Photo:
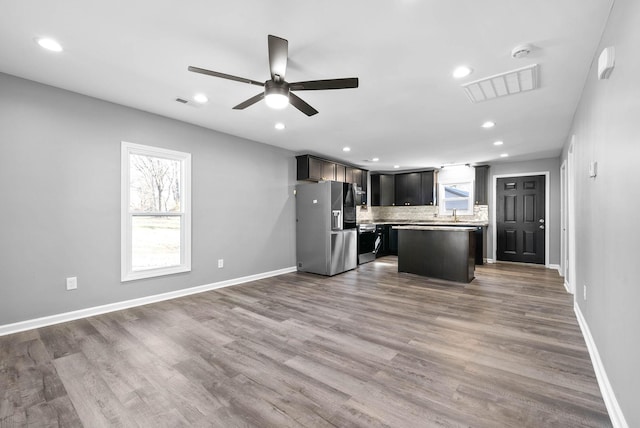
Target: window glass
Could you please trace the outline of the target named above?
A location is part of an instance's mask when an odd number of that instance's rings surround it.
[[[181,216],[132,216],[132,271],[138,271],[163,267],[180,265]]]
[[[122,149],[122,281],[152,277],[190,270],[190,154],[181,152],[123,142]]]
[[[132,154],[130,158],[130,193],[129,202],[131,211],[146,212],[168,212],[180,210],[180,187],[181,161],[137,154]]]
[[[444,214],[451,214],[455,208],[457,214],[473,214],[473,206],[472,202],[473,198],[473,182],[464,182],[462,183],[444,183],[440,185],[440,211]]]

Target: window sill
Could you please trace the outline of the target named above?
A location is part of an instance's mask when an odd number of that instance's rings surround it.
[[[189,272],[191,271],[191,266],[180,265],[182,266],[176,266],[164,268],[152,269],[142,271],[130,272],[122,275],[121,282],[126,282],[169,275],[180,273]]]

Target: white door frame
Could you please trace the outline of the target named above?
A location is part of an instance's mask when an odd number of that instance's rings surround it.
[[[561,198],[561,213],[560,217],[561,221],[561,229],[560,227],[561,235],[561,248],[560,267],[559,271],[560,275],[566,278],[567,262],[566,264],[567,256],[567,238],[566,234],[567,222],[567,162],[566,160],[562,162],[560,170],[560,178],[561,182],[560,186]]]
[[[575,265],[576,267],[575,246],[575,175],[574,171],[575,167],[575,135],[572,135],[567,157],[567,179],[566,183],[567,187],[567,201],[566,205],[567,211],[566,215],[567,241],[568,250],[566,255],[567,265],[565,272],[565,286],[569,292],[575,296],[576,284],[576,276]]]
[[[493,246],[492,256],[494,261],[497,262],[497,223],[496,219],[497,201],[497,179],[500,178],[545,175],[545,255],[545,267],[549,268],[549,232],[550,228],[549,213],[549,201],[550,197],[549,192],[549,185],[550,171],[543,171],[541,172],[528,172],[508,174],[493,175],[493,193],[491,222]]]

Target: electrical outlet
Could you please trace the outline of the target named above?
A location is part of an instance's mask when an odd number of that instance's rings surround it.
[[[587,301],[587,286],[588,285],[584,284],[583,289],[583,300]]]
[[[224,259],[218,259],[218,268],[223,268],[224,266]]]
[[[68,290],[72,290],[77,289],[77,277],[70,277],[66,279],[66,289]]]

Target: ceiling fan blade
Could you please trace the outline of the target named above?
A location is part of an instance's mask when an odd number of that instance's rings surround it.
[[[359,84],[358,78],[342,78],[338,79],[332,79],[308,81],[290,83],[289,88],[296,91],[307,90],[317,90],[338,89],[357,88]]]
[[[226,79],[240,82],[252,84],[258,86],[264,87],[264,82],[260,82],[252,80],[223,73],[218,72],[196,67],[188,66],[188,71],[207,75]]]
[[[268,35],[268,42],[269,64],[271,76],[271,79],[277,82],[284,81],[286,72],[288,55],[288,41],[279,37],[271,35]],[[275,77],[279,75],[279,78]]]
[[[311,106],[293,93],[289,93],[289,100],[290,104],[308,116],[313,116],[319,112]]]
[[[232,108],[234,109],[241,110],[246,108],[256,103],[264,98],[264,92],[262,92],[253,97],[252,97],[245,101]]]

